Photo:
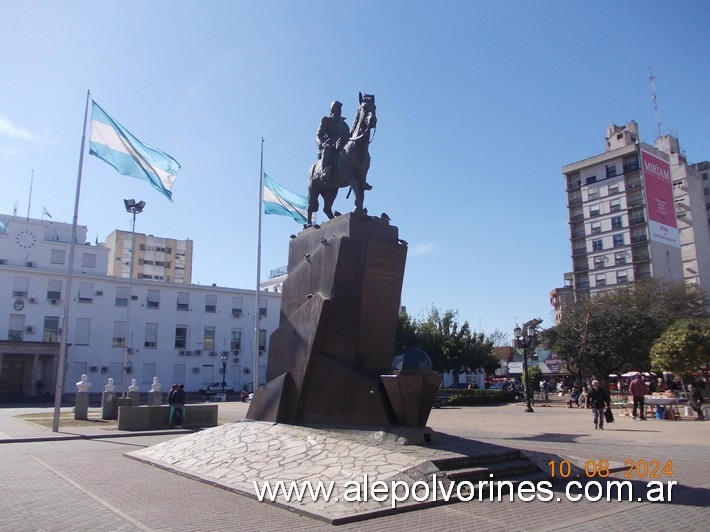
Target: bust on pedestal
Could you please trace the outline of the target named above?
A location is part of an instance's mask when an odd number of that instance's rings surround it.
[[[157,376],[154,377],[152,382],[150,391],[148,393],[148,405],[158,406],[162,404],[162,400],[161,385],[159,381]]]
[[[131,399],[131,406],[136,406],[140,405],[140,394],[139,387],[135,378],[131,380],[131,384],[128,388],[128,392],[127,396]]]
[[[82,374],[80,381],[76,383],[77,389],[74,412],[74,419],[83,420],[88,419],[88,390],[91,385],[86,374]]]
[[[115,387],[113,378],[109,378],[108,383],[104,386],[104,390],[102,393],[102,419],[116,419],[117,415],[117,408],[115,398]]]

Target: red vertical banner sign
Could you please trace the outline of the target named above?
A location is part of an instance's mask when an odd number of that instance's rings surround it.
[[[669,162],[641,149],[641,159],[649,222],[650,240],[676,247],[680,247],[679,235],[674,205],[673,188]]]

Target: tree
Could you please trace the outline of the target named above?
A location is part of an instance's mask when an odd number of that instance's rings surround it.
[[[651,350],[651,364],[654,369],[660,371],[667,370],[681,375],[695,373],[710,360],[710,319],[696,319],[679,319],[665,330],[654,344]]]
[[[666,283],[653,279],[600,294],[576,304],[566,312],[558,326],[545,335],[555,343],[551,346],[561,358],[567,361],[569,366],[581,376],[589,372],[605,382],[608,375],[629,370],[649,369],[651,348],[658,337],[677,318],[692,318],[702,316],[705,312],[702,292],[683,283]]]
[[[456,374],[464,372],[468,369],[482,368],[488,372],[494,372],[499,366],[499,359],[492,354],[493,341],[486,338],[483,334],[472,331],[467,321],[459,326],[457,314],[452,310],[448,310],[442,313],[433,305],[424,319],[418,321],[405,314],[400,316],[396,340],[397,353],[411,346],[417,346],[424,350],[430,357],[434,370],[441,372],[451,371]]]

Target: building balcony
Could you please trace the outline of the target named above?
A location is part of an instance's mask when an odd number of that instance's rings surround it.
[[[573,249],[573,256],[578,256],[585,255],[587,254],[587,250],[586,247],[581,247],[583,248],[579,248]]]
[[[648,239],[646,235],[644,234],[645,235],[640,235],[631,237],[631,244],[633,245],[646,243]]]

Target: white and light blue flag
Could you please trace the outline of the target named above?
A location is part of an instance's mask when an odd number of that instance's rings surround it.
[[[263,174],[263,206],[265,214],[274,214],[292,217],[296,221],[300,223],[306,223],[308,201],[306,197],[294,193],[278,184],[265,173]]]
[[[89,153],[101,159],[115,168],[120,174],[134,177],[147,181],[156,189],[172,201],[172,188],[177,172],[182,166],[169,155],[143,143],[134,136],[119,123],[108,115],[97,103],[92,100],[91,136]]]
[[[52,217],[51,215],[43,205],[43,216],[47,216],[48,218],[52,219]]]

